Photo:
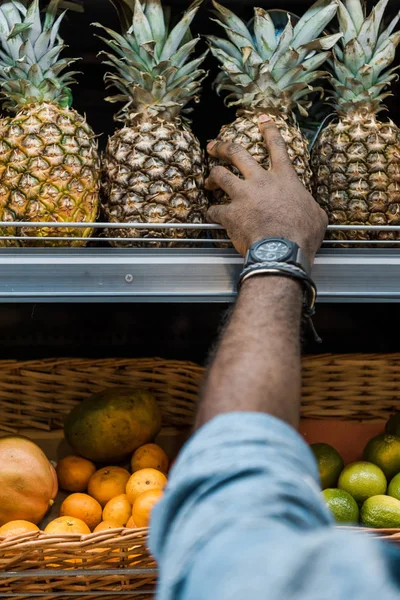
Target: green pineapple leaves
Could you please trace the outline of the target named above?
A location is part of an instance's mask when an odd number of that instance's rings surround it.
[[[0,86],[4,108],[12,112],[27,104],[42,102],[56,102],[63,106],[69,106],[71,102],[71,93],[69,87],[75,81],[73,77],[77,72],[62,72],[77,59],[60,59],[59,55],[65,47],[58,31],[66,11],[58,15],[61,5],[66,3],[59,0],[51,0],[42,19],[38,0],[34,0],[26,7],[27,3],[16,0],[6,0],[0,7]]]
[[[190,58],[200,38],[193,39],[190,33],[190,26],[201,4],[201,0],[195,0],[175,26],[170,28],[168,14],[162,7],[160,0],[117,0],[113,2],[117,7],[122,18],[123,33],[120,34],[97,23],[93,25],[103,29],[110,37],[100,37],[111,51],[102,53],[105,57],[104,63],[112,69],[104,76],[109,87],[116,88],[119,93],[105,99],[110,102],[125,102],[124,108],[115,116],[121,120],[130,120],[141,116],[158,115],[168,119],[176,118],[181,112],[188,112],[186,105],[192,100],[196,101],[206,72],[200,68],[207,52],[191,61]]]
[[[339,111],[347,112],[353,110],[367,110],[374,113],[384,109],[382,102],[390,93],[384,91],[396,76],[396,68],[387,71],[395,58],[396,49],[400,42],[400,32],[395,30],[400,18],[400,11],[386,28],[382,25],[384,16],[389,0],[379,0],[373,8],[370,14],[366,16],[365,3],[360,0],[339,0],[338,18],[339,30],[344,34],[334,51],[333,69],[334,75],[332,82],[335,94],[331,99]]]
[[[313,89],[312,83],[328,75],[319,69],[330,56],[330,51],[342,36],[341,33],[319,37],[336,14],[338,7],[338,0],[318,0],[293,27],[290,14],[284,29],[279,35],[274,24],[272,13],[260,8],[254,8],[254,19],[249,27],[231,11],[213,0],[215,20],[224,30],[226,37],[206,36],[212,53],[220,63],[222,71],[215,81],[217,92],[225,91],[230,92],[225,100],[228,105],[234,105],[269,108],[289,115],[295,107],[301,115],[305,116],[310,103],[309,96]]]

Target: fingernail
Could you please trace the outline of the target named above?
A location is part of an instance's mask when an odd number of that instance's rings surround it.
[[[215,140],[211,141],[207,144],[207,149],[208,151],[213,150],[211,149],[215,146],[216,142]]]
[[[259,116],[259,122],[262,123],[272,122],[272,118],[270,116],[263,114]]]

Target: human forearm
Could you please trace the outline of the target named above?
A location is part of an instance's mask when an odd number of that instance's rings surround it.
[[[300,388],[300,331],[302,295],[300,285],[296,281],[280,276],[256,276],[244,282],[237,304],[225,331],[207,376],[197,419],[198,427],[219,414],[234,411],[257,411],[270,414],[283,420],[296,427],[298,423]]]

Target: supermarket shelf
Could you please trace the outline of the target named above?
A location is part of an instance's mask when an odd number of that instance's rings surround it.
[[[0,253],[0,302],[198,302],[232,302],[236,296],[235,286],[242,264],[242,258],[233,250],[211,248],[207,249],[114,249],[109,248],[59,249],[20,249],[2,249]],[[317,258],[313,274],[318,286],[320,302],[400,302],[400,249],[379,248],[367,249],[328,249],[322,249]]]

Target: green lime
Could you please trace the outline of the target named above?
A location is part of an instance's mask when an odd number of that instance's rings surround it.
[[[323,498],[327,506],[330,510],[338,523],[357,523],[359,516],[359,509],[357,504],[353,497],[345,491],[335,488],[329,488],[322,491]]]
[[[385,428],[386,433],[388,433],[394,435],[400,436],[400,413],[398,412],[392,415],[387,422]]]
[[[395,475],[400,472],[400,437],[387,433],[376,435],[368,442],[364,450],[363,456],[364,460],[371,462],[381,468],[388,480],[389,480]]]
[[[400,500],[400,473],[399,473],[393,477],[389,485],[387,493],[388,495],[397,499]]]
[[[318,465],[320,476],[322,489],[332,488],[337,484],[338,478],[343,468],[344,464],[342,458],[335,448],[325,443],[314,443],[310,447],[316,458]]]
[[[338,483],[339,488],[349,493],[355,499],[358,504],[361,504],[370,497],[385,493],[387,488],[387,483],[386,478],[382,470],[377,466],[369,462],[360,461],[351,463],[345,467],[340,475]]]
[[[384,495],[376,495],[366,500],[362,506],[360,514],[362,524],[367,527],[378,528],[400,528],[400,501],[392,497]]]

